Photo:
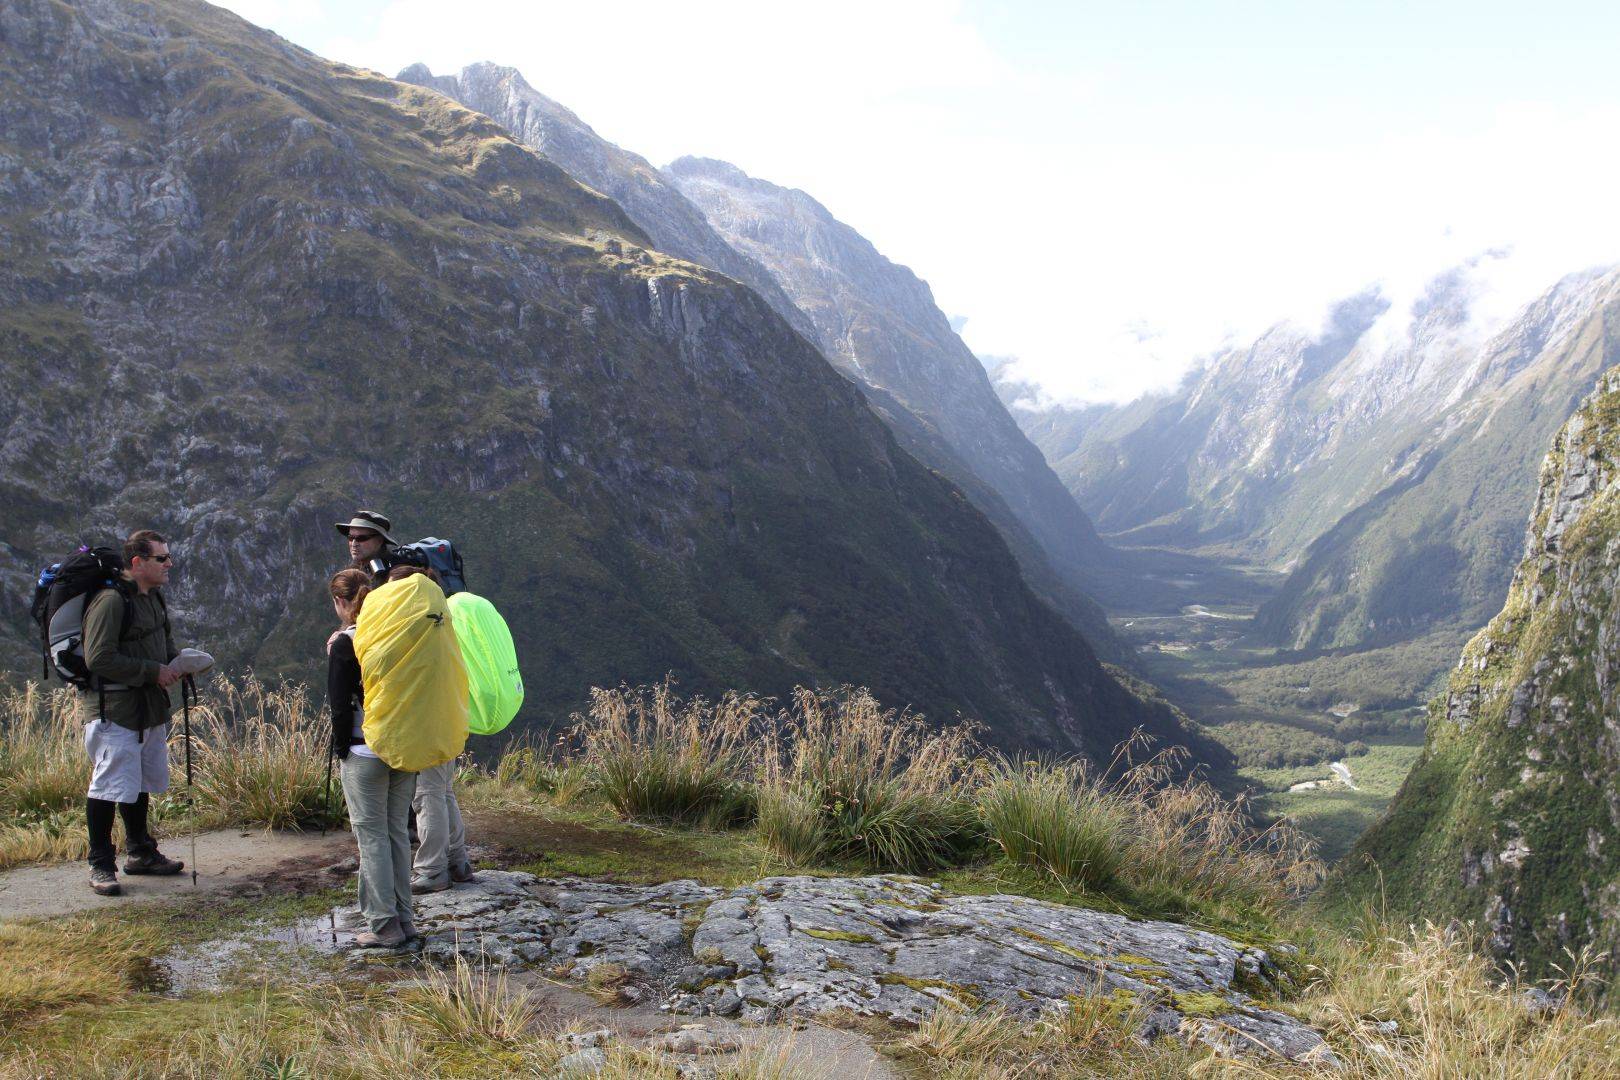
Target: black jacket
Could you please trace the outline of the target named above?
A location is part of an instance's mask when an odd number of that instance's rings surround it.
[[[363,738],[353,734],[356,715],[363,707],[363,681],[351,634],[343,633],[336,638],[329,651],[327,694],[332,720],[331,747],[334,754],[341,759],[347,758],[351,745],[363,744]]]

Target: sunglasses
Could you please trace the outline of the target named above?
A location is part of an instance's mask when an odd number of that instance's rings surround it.
[[[348,540],[351,544],[358,543],[364,543],[380,539],[380,534],[374,533],[367,533],[365,534],[348,534]]]
[[[173,560],[173,555],[168,553],[161,555],[155,555],[137,556],[135,557],[145,559],[162,564],[170,564]]]

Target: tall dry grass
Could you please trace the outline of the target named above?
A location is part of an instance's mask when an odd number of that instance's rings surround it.
[[[960,860],[981,841],[971,798],[973,763],[980,751],[968,726],[934,729],[915,713],[883,708],[868,691],[845,686],[833,691],[795,690],[791,709],[779,715],[762,747],[757,781],[759,829],[765,844],[790,863],[853,862],[879,870],[919,871]]]
[[[153,800],[151,821],[158,834],[193,823],[202,828],[233,825],[281,828],[306,827],[342,818],[341,786],[333,781],[330,799],[326,793],[327,722],[302,687],[284,684],[268,685],[251,676],[233,680],[218,677],[206,683],[191,714],[192,783],[187,782],[185,764],[187,747],[182,713],[177,710],[170,728],[171,787],[168,793]],[[83,804],[90,774],[77,695],[69,689],[28,686],[0,698],[0,868],[40,861],[82,858],[87,850]]]
[[[1317,857],[1315,841],[1285,820],[1258,830],[1243,798],[1229,799],[1203,780],[1186,777],[1184,748],[1170,748],[1132,765],[1127,755],[1142,742],[1136,739],[1122,747],[1116,759],[1118,780],[1109,787],[1109,796],[1123,808],[1129,823],[1128,879],[1135,889],[1154,898],[1156,905],[1168,910],[1222,907],[1274,916],[1322,881],[1326,869]]]
[[[698,697],[682,702],[667,682],[659,686],[605,690],[593,687],[588,713],[574,716],[574,737],[588,766],[595,774],[598,789],[611,807],[623,817],[722,828],[746,820],[752,812],[752,792],[746,780],[751,770],[749,742],[763,708],[759,698],[731,692],[714,702]]]
[[[305,687],[283,683],[270,685],[250,675],[238,680],[213,679],[192,714],[192,763],[197,809],[202,823],[214,825],[255,825],[281,829],[317,826],[338,819],[341,813],[341,785],[332,780],[329,799],[326,774],[331,722],[322,711],[312,707]],[[177,717],[171,728],[171,753],[177,782],[173,797],[190,797],[190,787],[184,783],[184,740]]]
[[[7,690],[0,698],[0,868],[30,862],[69,858],[82,854],[87,845],[83,825],[83,803],[89,772],[75,695],[65,690],[48,691],[32,682],[20,690]]]

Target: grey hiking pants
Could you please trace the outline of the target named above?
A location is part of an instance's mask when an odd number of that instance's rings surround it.
[[[417,879],[436,885],[450,882],[451,870],[460,870],[468,866],[465,830],[453,789],[453,781],[458,769],[458,760],[454,759],[441,765],[426,769],[417,774],[417,783],[412,803],[416,813],[419,843],[414,862],[414,874]]]
[[[399,919],[402,928],[414,925],[410,890],[411,870],[407,818],[418,775],[394,769],[378,758],[352,753],[342,760],[341,780],[359,850],[359,908],[373,933],[383,933],[392,919]]]

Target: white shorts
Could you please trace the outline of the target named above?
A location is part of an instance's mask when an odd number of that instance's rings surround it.
[[[89,798],[132,804],[143,793],[164,792],[169,787],[168,723],[146,729],[144,734],[98,719],[85,726],[85,745],[93,766],[92,778],[87,794]]]

